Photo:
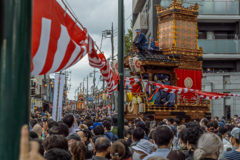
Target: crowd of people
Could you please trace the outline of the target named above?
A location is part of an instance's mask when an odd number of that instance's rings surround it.
[[[170,160],[236,160],[240,159],[240,120],[236,114],[230,121],[226,121],[225,118],[213,117],[209,119],[204,118],[200,119],[196,118],[193,122],[182,122],[177,118],[169,117],[158,122],[154,120],[137,118],[132,121],[124,120],[124,139],[118,138],[118,115],[97,111],[91,111],[77,112],[71,111],[62,115],[62,120],[58,122],[54,121],[49,114],[42,113],[33,115],[28,126],[24,126],[21,133],[20,160],[80,160]],[[29,146],[29,140],[31,145]]]

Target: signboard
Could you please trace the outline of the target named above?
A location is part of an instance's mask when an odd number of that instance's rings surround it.
[[[34,97],[31,97],[31,112],[34,113]]]
[[[58,74],[56,74],[55,77],[55,81],[54,85],[55,83],[54,92],[53,103],[52,118],[55,122],[56,121],[61,121],[62,108],[63,92],[64,85],[65,75],[58,76],[60,75]],[[58,113],[55,112],[57,112],[57,101],[58,103]],[[57,113],[57,120],[56,119],[56,115]],[[60,83],[60,88],[59,85],[59,81]],[[59,92],[58,90],[59,87]],[[58,96],[59,94],[59,98]]]
[[[35,95],[39,93],[40,95],[39,91],[40,93],[40,86],[38,84],[36,79],[34,78],[30,80],[30,97],[34,97]],[[38,88],[39,86],[39,90],[38,92]]]

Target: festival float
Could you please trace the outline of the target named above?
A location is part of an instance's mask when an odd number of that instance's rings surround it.
[[[133,44],[131,49],[127,56],[124,57],[124,67],[130,69],[131,78],[125,78],[125,98],[126,102],[124,107],[125,113],[125,117],[128,119],[133,119],[137,117],[154,119],[161,120],[170,116],[182,120],[189,121],[196,118],[211,117],[210,108],[210,98],[207,99],[203,97],[210,96],[211,98],[211,93],[204,93],[201,91],[202,87],[202,61],[203,49],[198,46],[198,30],[197,19],[199,6],[197,3],[192,6],[185,8],[182,4],[174,0],[168,8],[157,5],[158,29],[158,37],[157,41],[159,45],[160,50],[155,50],[143,51],[137,46]],[[173,102],[166,103],[166,99],[161,99],[160,103],[156,104],[156,100],[157,94],[165,94],[165,97],[169,97],[174,98]]]
[[[83,90],[81,90],[78,96],[77,107],[77,111],[82,111],[86,109],[85,106],[84,99],[84,95],[82,91]]]

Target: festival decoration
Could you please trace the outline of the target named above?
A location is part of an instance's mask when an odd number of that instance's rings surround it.
[[[133,57],[129,59],[129,64],[132,72],[135,73],[139,73],[140,71],[140,62],[138,58],[137,57]]]

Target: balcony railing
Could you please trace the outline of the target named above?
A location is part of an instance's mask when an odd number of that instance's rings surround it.
[[[187,3],[183,3],[184,8],[189,7],[192,5],[194,5],[194,3],[198,3],[200,5],[199,8],[199,14],[202,15],[239,15],[239,1],[208,1],[193,0],[189,0],[185,1],[182,1]],[[165,7],[169,7],[172,2],[171,0],[162,0],[160,4]],[[190,3],[192,4],[189,4]]]
[[[233,54],[231,53],[239,54],[239,46],[240,40],[215,40],[199,39],[198,42],[199,47],[202,47],[204,49],[204,53],[208,53],[223,54]]]

